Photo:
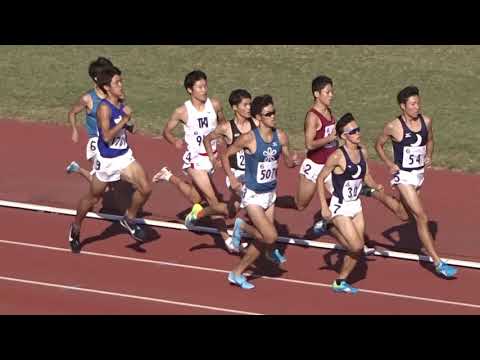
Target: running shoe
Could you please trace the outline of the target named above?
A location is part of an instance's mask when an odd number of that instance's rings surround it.
[[[368,256],[369,255],[370,255],[374,254],[375,250],[375,248],[369,247],[366,245],[364,245],[363,250],[364,254]]]
[[[231,238],[233,237],[229,237],[225,240],[225,244],[227,249],[229,253],[236,253],[236,254],[240,253],[241,249],[240,250],[240,245],[237,247],[235,247],[234,242],[235,241]],[[241,246],[243,250],[248,247],[248,244],[246,243],[241,243]]]
[[[313,226],[313,231],[315,235],[322,235],[326,233],[327,233],[327,223],[325,220],[321,219],[320,220],[316,222]]]
[[[73,161],[67,166],[66,170],[68,174],[73,173],[79,172],[80,168],[79,164],[74,161]]]
[[[187,228],[188,229],[192,227],[197,219],[197,216],[200,211],[204,209],[203,208],[200,204],[196,203],[192,208],[191,212],[186,216],[185,221],[185,225]]]
[[[270,253],[268,251],[266,254],[266,258],[272,262],[277,264],[281,264],[286,262],[287,260],[287,258],[281,254],[279,250],[277,249],[276,249]]]
[[[337,285],[337,283],[335,279],[332,284],[332,288],[334,292],[341,293],[339,292],[354,294],[358,292],[358,288],[356,288],[347,283],[344,279],[340,283],[340,285]]]
[[[458,270],[454,267],[442,261],[437,265],[435,267],[436,272],[442,275],[447,278],[451,278],[455,276]]]
[[[255,286],[247,281],[247,279],[242,275],[238,275],[231,271],[228,275],[228,281],[232,284],[239,286],[243,289],[253,289]]]
[[[125,215],[120,221],[121,226],[128,230],[133,239],[140,242],[144,242],[145,240],[145,233],[141,227],[136,223],[132,220],[128,219],[126,215]]]
[[[163,167],[158,173],[156,173],[152,179],[153,182],[166,181],[167,181],[167,183],[172,175],[172,173],[167,167]]]
[[[80,232],[78,229],[74,229],[75,226],[72,222],[69,229],[69,233],[68,237],[69,243],[72,253],[79,253],[81,249],[80,236]]]

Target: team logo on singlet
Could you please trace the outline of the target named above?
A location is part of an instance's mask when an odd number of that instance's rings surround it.
[[[351,176],[353,177],[351,178],[355,179],[359,177],[361,173],[362,169],[360,165],[357,165],[357,172]]]
[[[264,151],[263,154],[265,158],[264,161],[270,162],[275,160],[275,155],[277,154],[277,150],[273,149],[270,147],[268,147],[267,150]]]
[[[422,136],[418,134],[416,134],[417,139],[415,143],[411,144],[411,146],[420,146],[420,145],[422,141]]]

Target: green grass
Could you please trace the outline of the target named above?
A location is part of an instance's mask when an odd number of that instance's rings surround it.
[[[209,94],[222,100],[228,118],[233,115],[226,99],[233,88],[247,88],[254,95],[269,93],[274,97],[281,127],[288,131],[294,148],[303,149],[303,122],[306,111],[312,102],[310,86],[312,78],[319,74],[325,74],[333,78],[335,87],[334,112],[338,116],[351,111],[363,127],[363,140],[369,147],[374,159],[373,142],[385,122],[399,113],[396,97],[397,91],[413,83],[420,88],[423,101],[423,112],[433,118],[436,141],[434,165],[473,172],[480,171],[479,147],[477,142],[480,132],[477,107],[480,102],[480,47],[476,46],[1,46],[0,51],[0,117],[15,117],[39,121],[66,123],[68,109],[81,93],[92,86],[87,74],[88,63],[100,55],[108,57],[123,70],[128,101],[144,131],[159,134],[171,111],[188,98],[182,84],[185,74],[195,68],[204,70],[209,78]]]

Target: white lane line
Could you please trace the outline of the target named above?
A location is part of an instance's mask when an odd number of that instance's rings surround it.
[[[237,314],[250,315],[262,315],[262,314],[243,311],[225,308],[209,306],[197,304],[169,300],[158,298],[148,297],[122,293],[106,291],[102,290],[71,286],[47,282],[36,281],[10,277],[0,276],[0,280],[23,283],[31,285],[35,285],[58,288],[91,293],[113,296],[146,301],[162,303],[187,307],[190,307]]]
[[[154,264],[198,270],[205,271],[223,273],[227,274],[229,271],[220,269],[182,264],[155,260],[145,259],[100,253],[85,251],[80,254],[95,256],[138,262],[149,263]],[[476,308],[480,309],[480,305],[468,303],[416,296],[389,292],[378,291],[361,288],[359,292],[364,293],[415,300],[438,303],[457,306]],[[262,276],[261,278],[271,280],[313,286],[330,288],[332,285],[323,283],[298,280],[286,278],[275,278],[266,276]],[[0,240],[0,243],[39,248],[70,253],[70,249],[42,245],[30,243],[18,242],[6,240]]]
[[[24,210],[29,210],[73,216],[77,215],[75,209],[58,208],[34,204],[0,200],[0,206]],[[333,243],[308,240],[290,237],[279,236],[278,242],[307,247],[311,247],[325,249],[345,250],[342,246]],[[428,262],[433,263],[433,259],[429,256],[388,250],[384,249],[378,249],[371,255],[401,259]],[[185,225],[173,222],[156,220],[151,219],[135,218],[136,222],[157,227],[181,230],[188,230]],[[469,261],[456,259],[442,258],[442,260],[449,264],[466,267],[480,269],[480,262]],[[88,212],[85,217],[89,218],[116,221],[120,220],[122,216],[112,214]],[[190,230],[196,232],[219,234],[218,229],[202,226],[193,226]],[[228,230],[228,234],[232,235],[232,230]]]

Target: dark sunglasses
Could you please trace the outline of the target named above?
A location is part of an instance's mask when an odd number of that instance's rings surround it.
[[[270,117],[276,114],[276,111],[270,111],[272,112],[268,112],[264,114],[261,114],[266,117]]]
[[[353,135],[357,133],[360,133],[360,127],[359,127],[352,129],[348,131],[345,131],[344,133],[349,135]]]

